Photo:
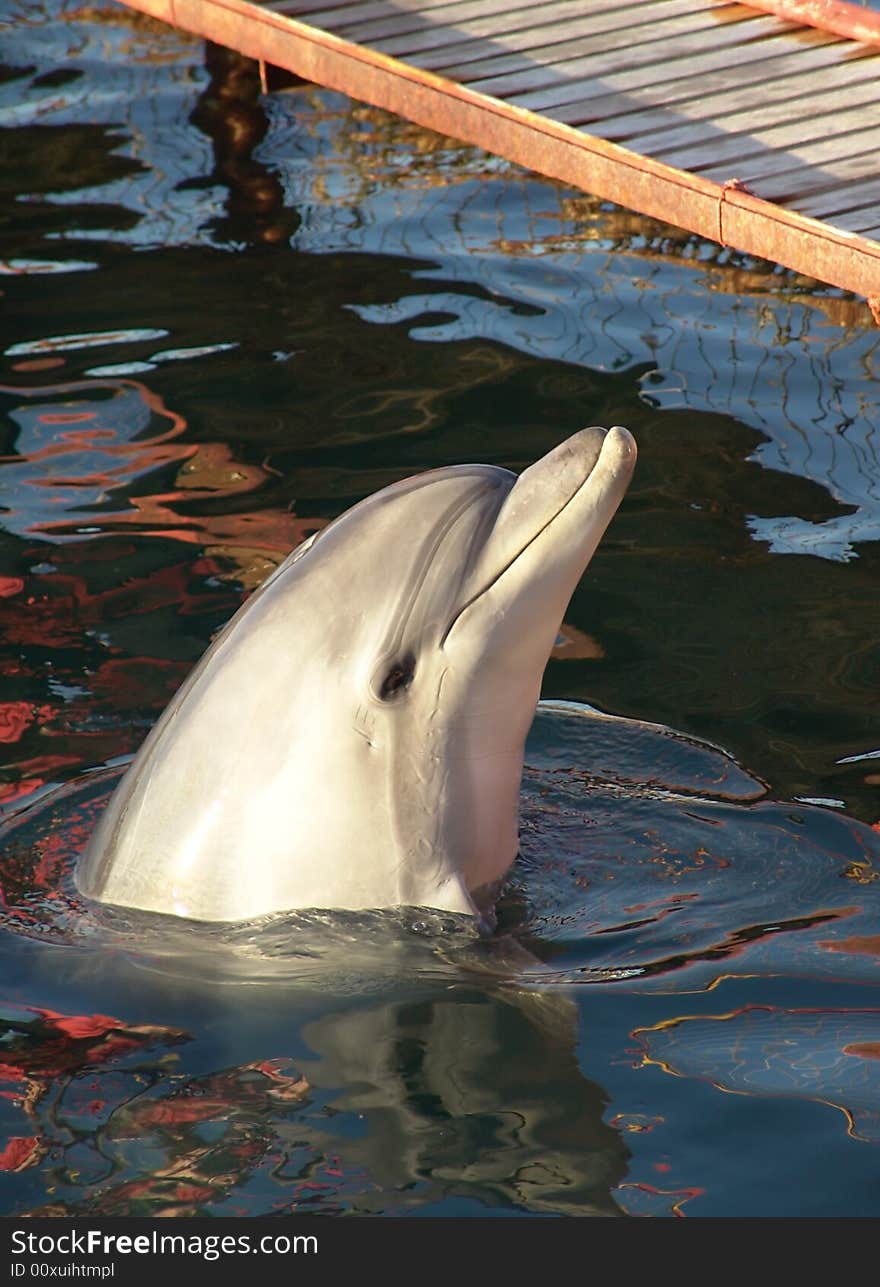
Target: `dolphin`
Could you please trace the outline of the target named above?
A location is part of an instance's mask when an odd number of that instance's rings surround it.
[[[521,474],[488,465],[447,466],[395,483],[360,502],[292,552],[225,626],[157,722],[116,788],[77,867],[76,886],[89,899],[202,921],[241,921],[299,909],[375,909],[413,905],[490,918],[495,896],[518,851],[518,802],[526,736],[535,713],[543,673],[568,602],[628,486],[637,450],[627,429],[591,427],[574,434]]]

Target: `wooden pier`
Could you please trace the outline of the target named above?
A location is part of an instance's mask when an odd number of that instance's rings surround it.
[[[748,6],[719,0],[549,0],[537,7],[532,0],[348,0],[122,0],[128,5],[185,30],[475,145],[611,201],[868,298],[876,321],[880,318],[880,13],[836,0],[754,0]]]

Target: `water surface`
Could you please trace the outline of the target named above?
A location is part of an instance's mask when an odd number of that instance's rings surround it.
[[[878,333],[861,301],[572,191],[329,92],[298,84],[261,98],[253,71],[115,6],[18,0],[5,17],[0,112],[5,239],[0,492],[0,750],[2,754],[0,1211],[249,1214],[295,1210],[437,1214],[877,1214],[880,1067],[878,837]],[[88,907],[72,891],[71,867],[115,778],[218,627],[293,545],[370,491],[424,468],[476,459],[520,469],[587,422],[629,425],[641,447],[636,481],[572,603],[527,752],[522,855],[502,900],[498,935],[482,940],[465,921],[423,913],[292,917],[216,932]]]

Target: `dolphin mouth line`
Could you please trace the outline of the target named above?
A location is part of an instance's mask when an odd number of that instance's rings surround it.
[[[591,468],[572,493],[552,515],[534,532],[517,552],[493,575],[491,579],[474,594],[458,609],[440,639],[439,646],[441,650],[461,618],[472,606],[488,593],[528,550],[567,509],[580,495],[591,479],[601,458],[602,448]]]

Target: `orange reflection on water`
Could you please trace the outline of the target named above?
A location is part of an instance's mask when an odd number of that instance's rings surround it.
[[[687,1213],[682,1209],[687,1202],[704,1194],[707,1190],[697,1186],[665,1190],[647,1183],[625,1182],[615,1190],[615,1195],[626,1214],[632,1216],[667,1216],[684,1217]]]
[[[245,573],[244,582],[252,588],[280,559],[322,524],[321,520],[299,520],[287,508],[250,506],[247,513],[194,514],[186,511],[195,501],[218,500],[256,491],[270,479],[272,469],[237,461],[226,444],[219,442],[196,444],[186,441],[187,420],[140,380],[127,377],[105,377],[32,388],[0,385],[0,393],[11,401],[8,416],[16,427],[15,453],[0,457],[6,488],[13,501],[3,521],[12,533],[60,542],[125,531],[142,536],[156,535],[206,547]],[[150,479],[177,465],[172,487],[149,488]]]
[[[829,951],[847,954],[880,957],[880,935],[872,936],[853,936],[849,938],[838,940],[824,940],[819,942],[819,946]]]

